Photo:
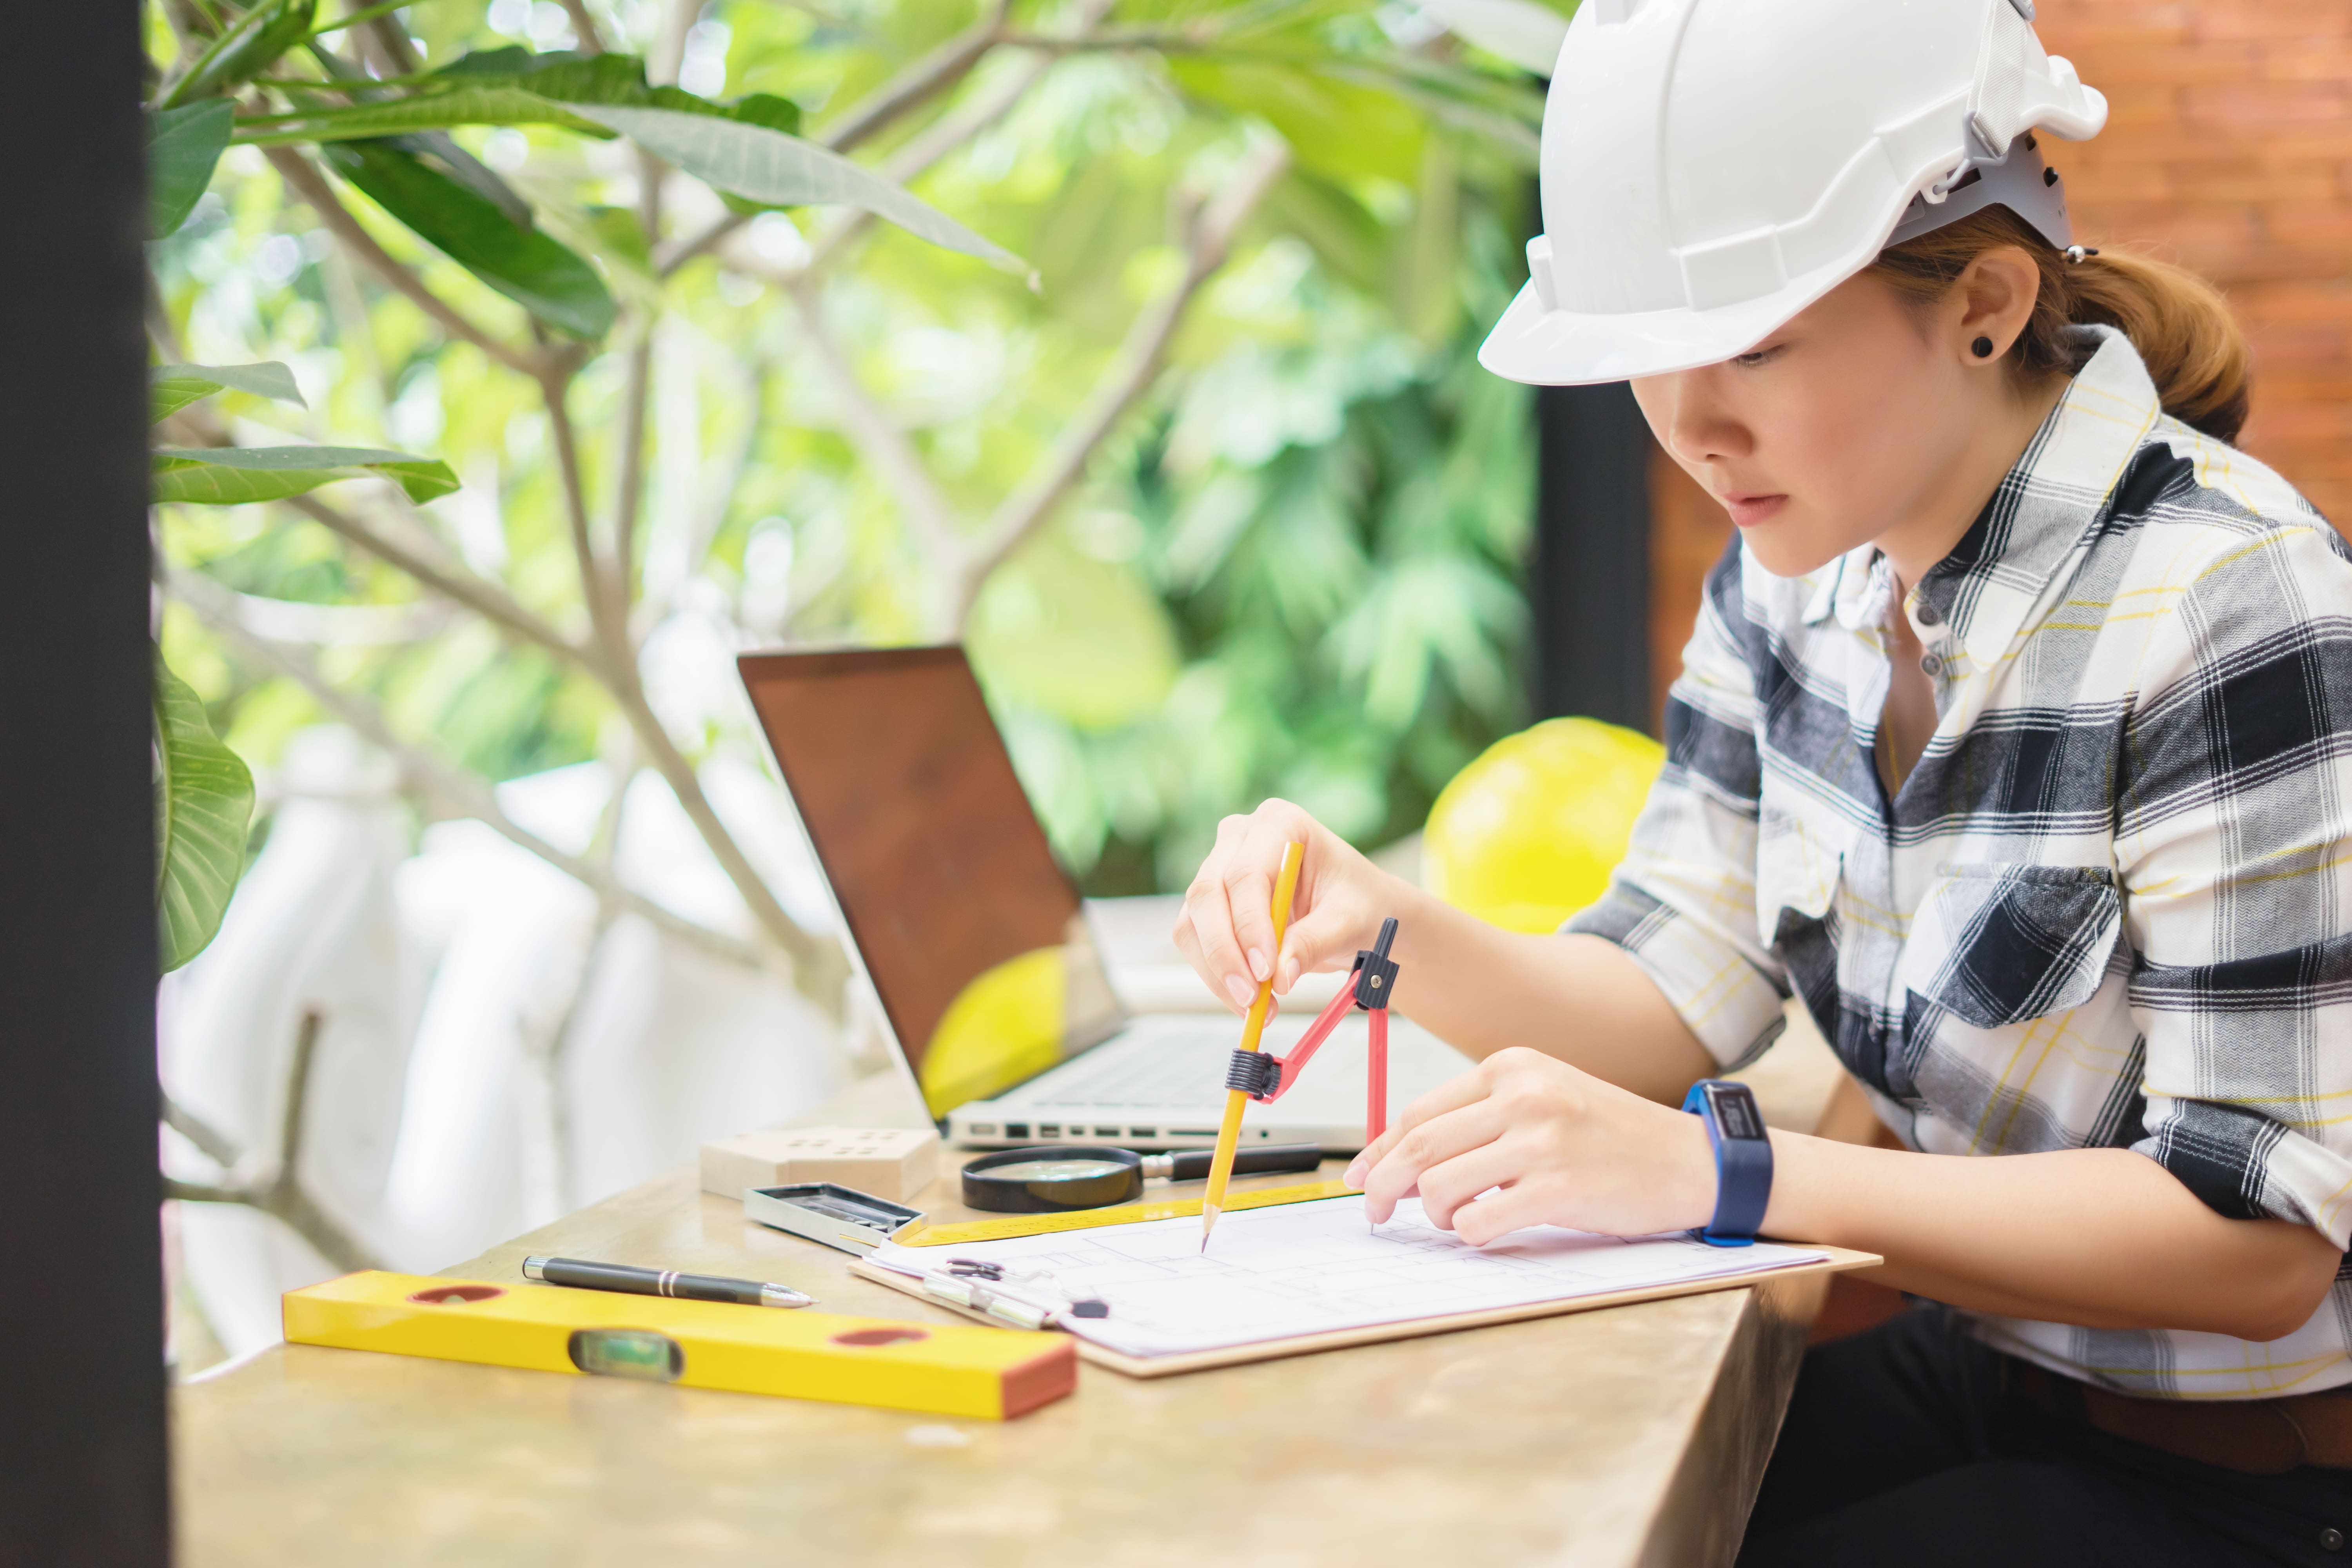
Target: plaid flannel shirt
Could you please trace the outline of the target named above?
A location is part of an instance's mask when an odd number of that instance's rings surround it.
[[[2083,329],[2084,363],[2068,392],[1959,544],[1896,606],[1885,561],[1866,546],[1799,580],[1769,575],[1735,543],[1716,569],[1666,715],[1670,755],[1609,893],[1566,927],[1615,940],[1643,965],[1710,1052],[1728,1068],[1769,1047],[1793,988],[1888,1124],[1915,1149],[1954,1155],[2126,1146],[2154,1159],[2221,1215],[2280,1217],[2352,1243],[2352,559],[2336,532],[2285,481],[2240,453],[2164,416],[2144,364],[2120,333]],[[2000,1348],[2125,1393],[2242,1399],[2352,1382],[2352,1270],[2304,1329],[2267,1344],[2202,1332],[2113,1331],[1979,1316],[1976,1331]],[[1872,761],[1889,680],[1886,617],[1900,613],[1922,643],[1940,721],[1922,758],[1890,801]]]

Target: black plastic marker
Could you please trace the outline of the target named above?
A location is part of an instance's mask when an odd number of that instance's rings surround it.
[[[786,1308],[803,1308],[816,1304],[814,1297],[783,1285],[736,1279],[651,1269],[614,1264],[530,1255],[522,1261],[522,1272],[526,1279],[561,1286],[698,1300]]]

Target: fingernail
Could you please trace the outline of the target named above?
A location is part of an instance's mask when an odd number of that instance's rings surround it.
[[[1246,1007],[1254,999],[1253,987],[1239,975],[1228,975],[1226,982],[1226,989],[1235,1005]]]
[[[1246,952],[1246,960],[1252,978],[1262,982],[1267,978],[1269,972],[1266,957],[1262,951],[1253,948]]]
[[[1353,1189],[1362,1190],[1367,1171],[1364,1162],[1360,1156],[1347,1169],[1341,1179],[1344,1185]]]

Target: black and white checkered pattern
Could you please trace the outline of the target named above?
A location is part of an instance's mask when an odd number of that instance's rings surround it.
[[[1737,1065],[1770,1045],[1793,990],[1896,1131],[1919,1150],[1958,1155],[2126,1146],[2155,1159],[2221,1215],[2281,1216],[2352,1244],[2352,552],[2290,485],[2242,455],[2164,416],[2142,362],[2120,334],[2084,329],[2086,363],[2066,396],[1958,546],[1897,606],[1886,563],[1867,546],[1800,580],[1770,576],[1735,545],[1716,569],[1666,715],[1671,754],[1608,895],[1568,925],[1624,945],[1719,1061]],[[2352,1382],[2352,1279],[2302,1331],[2267,1344],[2202,1333],[2119,1331],[1984,1318],[1979,1331],[2006,1350],[2129,1393],[2239,1399]],[[1940,723],[1922,759],[1890,801],[1872,763],[1890,674],[1883,626],[1899,612],[1926,647]]]

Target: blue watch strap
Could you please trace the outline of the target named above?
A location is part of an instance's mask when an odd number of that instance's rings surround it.
[[[1770,1142],[1751,1091],[1737,1080],[1704,1079],[1691,1086],[1682,1109],[1703,1118],[1715,1153],[1719,1182],[1715,1213],[1707,1226],[1689,1232],[1693,1238],[1717,1247],[1749,1246],[1759,1230],[1769,1205],[1773,1166]]]

